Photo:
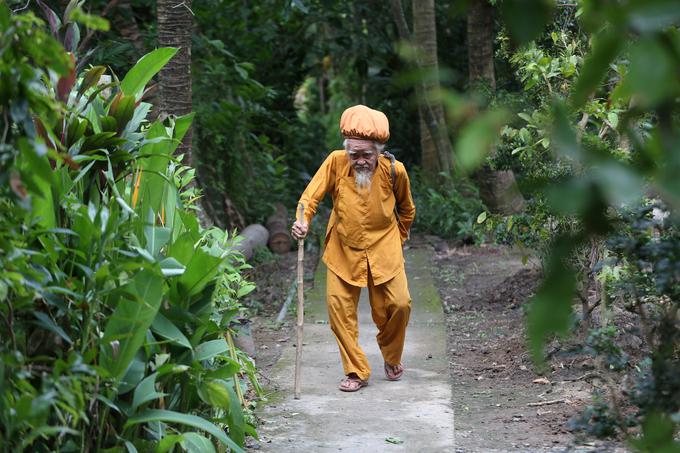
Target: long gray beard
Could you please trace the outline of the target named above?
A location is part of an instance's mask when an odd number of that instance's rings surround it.
[[[368,171],[356,170],[355,173],[355,183],[356,187],[360,192],[365,191],[369,191],[371,186],[372,176],[373,176],[372,172]]]

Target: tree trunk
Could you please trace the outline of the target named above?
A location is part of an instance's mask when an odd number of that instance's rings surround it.
[[[471,0],[468,5],[467,26],[468,53],[469,83],[471,87],[477,82],[486,83],[493,93],[496,89],[494,66],[494,7],[486,0]],[[512,170],[491,170],[486,164],[476,173],[475,178],[480,189],[480,196],[487,207],[492,212],[509,215],[521,212],[524,207],[524,199],[518,187]]]
[[[159,73],[160,84],[160,104],[159,109],[161,118],[171,115],[180,116],[190,113],[192,109],[191,51],[191,35],[193,19],[191,8],[192,0],[157,0],[158,42],[159,47],[175,47],[179,49],[177,53]],[[187,132],[182,142],[178,147],[176,153],[185,155],[184,165],[192,165],[191,145],[192,141],[192,127]]]
[[[452,169],[452,148],[445,129],[445,121],[443,108],[440,102],[428,98],[432,92],[439,90],[439,81],[437,51],[437,39],[436,30],[434,0],[412,0],[414,40],[418,57],[418,65],[427,75],[419,101],[421,144],[421,164],[426,173],[435,174],[441,172],[450,173]],[[432,121],[425,109],[430,109],[434,120],[434,134],[431,127],[428,127],[428,119]]]
[[[469,82],[471,86],[477,81],[485,81],[490,87],[493,92],[496,88],[496,84],[494,70],[494,51],[493,47],[494,37],[494,7],[486,0],[471,0],[468,6],[467,25],[468,51],[469,75]]]
[[[427,98],[428,86],[423,80],[415,84],[416,97],[419,105],[420,126],[427,129],[426,133],[421,135],[421,144],[423,141],[422,137],[430,138],[429,144],[434,145],[436,152],[432,152],[431,147],[427,152],[428,158],[424,157],[426,153],[423,147],[423,166],[431,173],[437,173],[439,168],[445,168],[447,172],[454,170],[452,163],[452,148],[447,133],[442,107],[436,108],[437,103],[432,102]],[[398,31],[400,39],[414,46],[416,44],[407,24],[401,0],[390,0],[391,9]],[[424,67],[420,57],[420,52],[416,52],[416,65],[419,70]],[[435,29],[434,43],[435,59],[436,64],[436,31]],[[434,21],[434,10],[432,9],[431,17]],[[416,6],[416,0],[412,3]]]

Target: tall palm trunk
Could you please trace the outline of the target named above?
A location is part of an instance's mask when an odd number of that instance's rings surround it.
[[[179,48],[178,52],[160,72],[159,76],[160,98],[160,113],[161,117],[172,114],[178,116],[189,114],[192,110],[191,48],[191,35],[193,19],[191,8],[192,0],[157,0],[158,43],[160,47],[174,47]],[[192,129],[190,128],[187,132],[182,143],[178,146],[177,153],[185,155],[184,163],[188,165],[192,163],[191,147],[192,139]]]
[[[419,109],[419,118],[421,130],[421,159],[423,168],[430,174],[436,174],[441,171],[448,173],[455,169],[452,164],[452,149],[446,128],[443,110],[440,104],[429,99],[428,92],[439,87],[438,75],[437,48],[434,9],[434,0],[419,1],[413,0],[414,18],[414,28],[418,30],[426,51],[421,50],[419,39],[411,35],[405,16],[401,0],[390,0],[391,8],[398,31],[400,39],[412,45],[417,45],[416,64],[418,69],[425,69],[433,72],[434,82],[426,80],[417,83],[415,88]],[[417,12],[421,13],[424,8],[427,13],[419,16],[419,25],[415,25]]]
[[[467,27],[469,79],[470,86],[479,81],[485,82],[493,92],[496,88],[494,68],[494,7],[486,0],[471,0],[468,6]],[[514,173],[511,169],[505,170],[492,170],[489,165],[485,165],[476,173],[475,178],[480,190],[480,196],[489,210],[504,214],[514,214],[522,211],[524,204],[524,199],[517,185]],[[496,150],[491,150],[493,155]]]
[[[479,80],[485,81],[490,87],[493,92],[496,88],[496,84],[494,70],[494,51],[493,47],[494,35],[494,7],[486,0],[471,0],[468,6],[467,25],[468,50],[469,72],[469,80],[471,84]]]
[[[429,173],[434,174],[441,172],[450,173],[452,169],[452,148],[445,131],[445,120],[442,104],[435,100],[429,99],[430,93],[439,89],[436,24],[435,19],[435,5],[434,0],[412,0],[413,20],[413,38],[416,48],[418,65],[427,75],[419,101],[419,108],[421,140],[421,163],[424,170]],[[432,113],[428,115],[426,108]],[[428,125],[428,121],[436,123]]]

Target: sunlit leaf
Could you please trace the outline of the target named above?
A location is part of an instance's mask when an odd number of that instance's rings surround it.
[[[138,98],[146,85],[175,54],[178,49],[174,48],[159,48],[143,56],[126,75],[121,83],[121,89],[123,93]]]
[[[231,398],[225,381],[219,380],[205,380],[199,388],[199,396],[207,403],[215,407],[229,411]]]
[[[89,14],[85,12],[78,6],[73,9],[70,15],[69,19],[82,24],[88,28],[93,30],[108,31],[110,27],[108,20],[102,17],[95,15]]]

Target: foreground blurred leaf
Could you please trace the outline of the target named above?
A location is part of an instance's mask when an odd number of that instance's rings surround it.
[[[680,9],[677,0],[631,0],[628,5],[629,14],[628,19],[632,28],[639,32],[659,31],[673,25],[680,25]]]
[[[502,126],[506,123],[508,116],[504,111],[495,110],[486,112],[464,127],[460,133],[455,146],[455,150],[458,160],[464,171],[470,171],[478,167],[484,160],[491,151],[498,140]]]
[[[674,96],[678,93],[680,86],[678,78],[676,65],[672,56],[656,38],[645,38],[636,43],[630,52],[630,62],[629,71],[624,80],[623,92],[628,95],[635,96],[636,103],[645,107],[653,107],[670,97]]]
[[[571,306],[576,283],[574,270],[567,262],[576,242],[573,238],[563,237],[557,240],[550,257],[546,276],[536,294],[532,299],[528,317],[528,328],[530,347],[534,361],[538,363],[544,363],[543,352],[544,344],[551,334],[567,332],[570,324],[572,310]]]
[[[646,453],[648,452],[661,453],[680,453],[680,442],[674,441],[674,434],[675,428],[673,422],[669,417],[659,414],[652,413],[647,415],[644,420],[642,429],[643,433],[642,437],[631,441],[632,446],[638,451]]]
[[[575,108],[579,108],[584,105],[592,93],[597,89],[609,68],[609,67],[621,50],[625,41],[621,35],[620,31],[613,29],[607,29],[598,36],[593,39],[592,52],[587,56],[571,97],[571,102]]]
[[[501,7],[502,15],[510,33],[512,39],[518,45],[522,45],[538,37],[552,17],[552,15],[555,4],[554,0],[504,0]]]

